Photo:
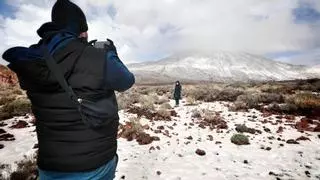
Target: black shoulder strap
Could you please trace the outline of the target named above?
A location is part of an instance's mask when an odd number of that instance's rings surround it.
[[[54,75],[57,79],[62,88],[67,92],[72,101],[78,104],[81,99],[78,99],[78,98],[74,92],[72,88],[66,81],[64,77],[62,71],[61,73],[60,69],[52,56],[49,52],[47,48],[43,47],[44,57],[49,68]]]

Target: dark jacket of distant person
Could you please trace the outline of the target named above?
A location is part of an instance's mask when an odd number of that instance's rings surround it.
[[[174,91],[174,99],[176,100],[180,100],[181,98],[181,92],[182,88],[180,82],[178,81],[176,81]]]

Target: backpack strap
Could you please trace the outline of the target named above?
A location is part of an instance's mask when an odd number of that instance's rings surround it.
[[[49,52],[49,50],[45,47],[43,47],[44,57],[49,68],[56,78],[61,86],[65,91],[67,93],[71,100],[77,104],[81,103],[82,99],[78,98],[76,94],[74,92],[72,88],[67,82],[64,77],[63,74],[52,56]]]

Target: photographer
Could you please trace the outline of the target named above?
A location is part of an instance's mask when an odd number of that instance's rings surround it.
[[[88,36],[87,32],[88,28],[85,15],[79,7],[68,0],[57,0],[52,10],[52,21],[42,25],[37,32],[41,39],[38,44],[33,45],[28,48],[22,47],[15,47],[8,50],[3,54],[3,59],[9,62],[8,67],[17,74],[21,88],[27,91],[28,98],[31,100],[33,113],[36,119],[36,128],[39,145],[38,164],[40,180],[74,180],[101,179],[106,180],[113,179],[118,159],[116,154],[117,150],[117,133],[119,120],[116,97],[114,91],[125,91],[134,85],[135,80],[133,75],[118,58],[116,48],[111,40],[108,40],[104,48],[95,48],[87,42]],[[109,108],[92,108],[107,110],[108,118],[100,118],[101,123],[93,127],[87,125],[81,112],[82,99],[75,103],[69,97],[69,91],[84,99],[89,99],[93,102],[103,101]],[[47,60],[53,58],[62,73],[63,80],[57,78],[57,71],[49,67]],[[61,83],[64,79],[71,88],[67,90]],[[99,114],[89,116],[100,117]]]

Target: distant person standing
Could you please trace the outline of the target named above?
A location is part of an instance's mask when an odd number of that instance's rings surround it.
[[[182,88],[180,82],[178,81],[176,81],[175,86],[174,93],[174,97],[176,104],[176,106],[179,106],[179,101],[181,98],[181,92]]]

